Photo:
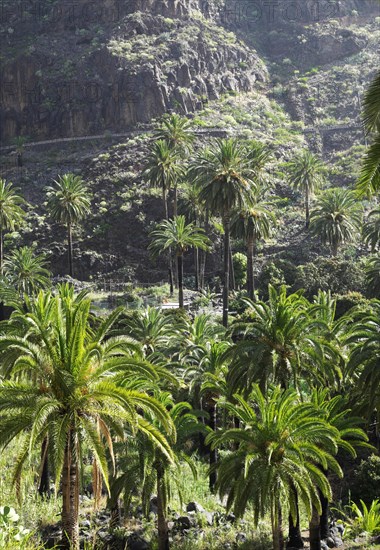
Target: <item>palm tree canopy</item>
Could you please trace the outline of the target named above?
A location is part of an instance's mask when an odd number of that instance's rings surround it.
[[[58,177],[54,184],[47,188],[48,208],[53,219],[58,222],[72,225],[78,223],[84,216],[90,212],[90,196],[86,185],[80,176],[70,173]]]
[[[159,187],[168,191],[172,186],[176,184],[178,180],[182,178],[184,173],[184,167],[179,163],[180,158],[177,152],[173,150],[165,140],[161,139],[153,142],[150,148],[150,153],[147,160],[144,175],[152,187]]]
[[[273,154],[269,146],[266,144],[256,140],[253,140],[248,143],[247,148],[247,159],[250,166],[253,172],[256,185],[260,185],[265,186],[268,184],[268,180],[266,172],[266,168],[273,158]]]
[[[193,222],[186,224],[185,216],[180,215],[170,220],[163,220],[150,234],[152,241],[149,247],[156,255],[172,248],[176,251],[177,255],[181,255],[189,248],[194,247],[199,248],[204,250],[208,250],[210,246],[210,242],[203,229],[196,226]]]
[[[233,237],[240,238],[247,240],[251,239],[256,240],[266,239],[270,237],[272,229],[276,222],[276,219],[273,213],[269,211],[267,202],[260,201],[250,206],[248,205],[234,213],[231,222],[231,233]]]
[[[16,225],[19,225],[22,221],[25,215],[25,213],[22,206],[26,204],[23,198],[17,194],[17,189],[14,188],[11,182],[7,183],[5,179],[0,178],[0,230],[9,230],[13,231]]]
[[[15,287],[20,295],[29,294],[37,290],[45,288],[50,285],[50,278],[51,274],[46,267],[47,263],[45,254],[37,254],[33,247],[24,246],[11,252],[5,259],[4,264],[4,274],[10,285]]]
[[[168,144],[169,148],[176,151],[177,153],[182,154],[186,153],[189,149],[191,144],[194,140],[194,135],[191,130],[192,124],[190,120],[175,113],[164,115],[161,120],[161,124],[154,134],[155,140],[163,140]]]
[[[376,135],[364,158],[360,175],[357,185],[357,189],[359,196],[370,196],[376,193],[380,190],[380,130]]]
[[[349,370],[358,380],[358,385],[361,390],[361,394],[366,396],[365,402],[368,413],[368,418],[376,410],[379,419],[380,417],[380,302],[375,300],[372,302],[372,311],[364,313],[358,312],[353,325],[347,336],[346,344],[352,347],[349,362]]]
[[[241,428],[221,430],[208,436],[206,442],[210,442],[213,448],[233,444],[238,445],[238,449],[225,455],[219,463],[217,486],[222,496],[228,494],[227,507],[234,506],[235,513],[241,517],[249,503],[252,504],[256,523],[270,510],[274,509],[278,502],[287,506],[294,520],[297,514],[295,492],[304,506],[310,518],[313,505],[320,511],[321,507],[318,490],[331,499],[331,490],[328,480],[317,465],[321,465],[326,470],[330,468],[341,476],[342,471],[334,457],[338,449],[337,440],[339,436],[338,430],[329,424],[311,403],[300,403],[297,394],[294,390],[281,391],[279,387],[274,388],[265,398],[258,386],[254,386],[248,400],[244,400],[239,394],[234,395],[236,405],[229,403],[220,403],[231,415],[240,420]]]
[[[362,168],[357,186],[357,190],[361,196],[365,195],[369,196],[380,191],[380,98],[380,70],[369,87],[364,100],[363,122],[368,132],[375,132],[374,140],[367,152],[364,158]]]
[[[180,198],[179,207],[179,211],[183,214],[191,221],[197,221],[202,217],[203,211],[202,204],[199,197],[199,189],[194,185],[187,185],[184,188]]]
[[[332,188],[327,190],[319,197],[315,208],[311,213],[310,230],[321,238],[322,242],[335,246],[352,241],[358,233],[361,225],[362,215],[362,205],[358,202],[355,194],[351,190],[340,188]]]
[[[254,170],[247,154],[247,150],[243,147],[237,139],[231,138],[227,139],[219,139],[209,148],[199,155],[190,168],[190,177],[200,188],[199,197],[210,209],[213,214],[218,214],[222,216],[229,215],[233,208],[240,208],[246,203],[251,201],[256,185],[254,181]]]
[[[376,131],[380,131],[380,71],[379,71],[369,87],[365,95],[364,104],[363,121],[368,132]]]
[[[300,373],[304,368],[316,380],[326,378],[331,383],[339,374],[339,355],[333,344],[326,341],[323,335],[328,331],[323,320],[314,318],[309,314],[310,303],[299,293],[287,295],[285,285],[278,290],[269,284],[269,302],[249,302],[253,315],[253,320],[248,323],[236,324],[233,328],[233,334],[239,339],[232,351],[232,360],[228,375],[228,380],[232,393],[238,389],[249,392],[252,383],[259,383],[261,388],[267,387],[268,383],[280,383],[284,388],[292,384],[297,388]]]
[[[295,159],[288,164],[289,176],[290,184],[296,189],[304,193],[307,191],[310,195],[311,194],[318,190],[323,184],[324,180],[323,173],[323,162],[315,155],[308,150],[303,150]]]
[[[143,379],[149,389],[158,383],[159,377],[154,368],[141,358],[137,344],[128,338],[109,337],[109,331],[120,315],[121,309],[116,310],[101,322],[95,330],[90,327],[91,311],[91,301],[82,294],[77,298],[68,286],[63,286],[57,295],[40,292],[35,301],[29,302],[29,311],[25,314],[16,313],[11,318],[10,323],[16,322],[24,325],[23,337],[11,334],[0,337],[0,350],[8,354],[9,359],[3,363],[8,367],[8,374],[17,373],[17,378],[0,381],[0,408],[2,419],[0,430],[0,444],[2,448],[20,434],[24,436],[22,449],[15,466],[15,479],[19,478],[22,467],[30,452],[48,436],[53,446],[52,456],[58,488],[63,465],[66,443],[69,438],[74,438],[77,456],[81,458],[85,444],[90,448],[107,484],[108,470],[105,449],[107,444],[113,457],[110,429],[123,439],[126,424],[133,432],[141,431],[158,446],[170,461],[171,451],[166,439],[144,416],[144,411],[150,411],[159,420],[170,437],[175,429],[166,410],[153,398],[143,391]],[[141,382],[136,390],[136,379]]]
[[[366,222],[363,226],[363,240],[366,245],[371,247],[373,252],[380,244],[380,208],[376,208],[369,213],[368,218]]]

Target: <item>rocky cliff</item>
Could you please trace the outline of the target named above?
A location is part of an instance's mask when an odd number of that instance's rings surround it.
[[[148,122],[171,108],[187,113],[201,107],[208,99],[214,99],[229,91],[249,91],[266,78],[265,66],[254,51],[220,25],[217,11],[201,0],[166,0],[107,0],[98,2],[57,0],[52,2],[46,1],[33,4],[5,2],[1,24],[2,53],[1,80],[3,84],[0,116],[2,141],[8,141],[17,135],[27,135],[35,139],[88,135],[110,131],[122,131],[139,123]]]

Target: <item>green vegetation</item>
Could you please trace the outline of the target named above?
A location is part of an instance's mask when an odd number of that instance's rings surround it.
[[[267,93],[267,72],[246,44],[253,40],[243,28],[238,35],[213,22],[213,9],[222,15],[220,0],[214,0],[207,15],[196,10],[174,17],[168,4],[166,14],[128,13],[112,30],[102,23],[75,28],[74,56],[58,56],[60,68],[35,66],[35,78],[44,85],[51,76],[74,79],[82,60],[96,52],[111,56],[113,64],[126,76],[154,75],[169,113],[119,144],[109,130],[106,141],[70,143],[43,151],[44,161],[23,135],[15,139],[13,154],[1,162],[7,179],[21,186],[28,204],[5,179],[0,179],[0,452],[0,546],[6,550],[143,548],[154,550],[279,550],[341,546],[344,550],[380,548],[380,471],[378,445],[380,414],[380,219],[377,201],[379,189],[379,74],[364,98],[366,137],[358,126],[362,83],[371,73],[378,32],[373,24],[360,28],[361,17],[354,9],[344,34],[337,19],[297,25],[292,40],[306,50],[281,48],[288,38],[281,25],[267,32],[275,74],[272,93]],[[325,48],[338,50],[336,65],[319,62]],[[67,251],[62,242],[67,231],[68,270],[59,263]],[[13,29],[2,29],[10,53]],[[42,104],[51,112],[58,104],[47,96]],[[67,272],[72,277],[64,283],[51,276]],[[108,128],[107,116],[90,127]],[[209,75],[221,71],[220,87]],[[298,192],[305,196],[305,208],[299,204]],[[317,56],[312,38],[321,45]],[[153,283],[164,279],[168,270],[168,284]],[[73,280],[73,255],[78,278]],[[50,220],[64,226],[50,228]]]

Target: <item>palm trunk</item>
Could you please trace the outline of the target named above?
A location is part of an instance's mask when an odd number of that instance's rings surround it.
[[[179,307],[182,308],[184,307],[183,285],[183,255],[178,253],[177,258],[178,279],[179,295]]]
[[[335,258],[337,256],[338,252],[338,243],[334,242],[332,244],[332,254]]]
[[[305,196],[305,202],[306,218],[305,225],[306,229],[308,229],[310,224],[310,213],[309,211],[310,207],[310,203],[309,190],[307,186],[306,185]]]
[[[209,462],[210,469],[209,480],[209,488],[212,493],[215,491],[215,487],[217,478],[216,468],[217,460],[217,452],[216,448],[214,449],[210,449]],[[212,399],[210,406],[208,410],[209,416],[209,425],[212,431],[215,432],[217,428],[217,409],[215,401]]]
[[[178,206],[177,208],[178,202],[178,189],[176,185],[174,188],[174,192],[173,209],[173,217],[175,217],[177,216]]]
[[[207,253],[204,249],[204,251],[202,251],[202,258],[200,270],[200,288],[203,289],[205,285],[205,271],[206,265]],[[205,230],[206,234],[209,234],[209,211],[210,210],[206,209],[205,220]]]
[[[71,550],[79,550],[79,492],[78,481],[79,483],[78,469],[75,446],[75,440],[73,434],[69,432],[65,449],[64,462],[62,477],[62,492],[63,496],[62,513],[62,544],[64,549]]]
[[[230,242],[229,252],[230,272],[230,290],[234,291],[236,288],[235,277],[235,273],[234,268],[232,251],[231,247],[231,243]]]
[[[196,246],[194,249],[194,254],[195,274],[195,290],[198,291],[199,291],[199,250]]]
[[[321,550],[320,524],[320,518],[318,512],[314,506],[312,512],[312,516],[309,525],[309,530],[310,550]]]
[[[161,463],[157,462],[156,466],[157,478],[157,510],[158,532],[158,550],[169,550],[169,545],[168,528],[166,518],[166,512],[164,480],[164,471]]]
[[[275,502],[271,514],[272,535],[273,543],[273,550],[283,550],[284,542],[283,532],[282,527],[282,517],[281,506],[279,502]]]
[[[67,227],[68,233],[68,255],[69,273],[70,277],[74,277],[73,264],[73,253],[72,232],[72,227],[70,223],[69,222]]]
[[[299,506],[297,493],[295,492],[294,497],[295,495],[295,501],[297,513],[296,516],[296,521],[294,525],[293,519],[291,515],[289,515],[289,530],[287,546],[286,546],[288,550],[296,550],[304,548],[304,545],[301,534],[300,525]]]
[[[230,219],[228,215],[226,215],[223,220],[224,232],[224,269],[223,292],[223,326],[228,328],[228,321],[229,299],[229,270],[230,260],[229,256],[230,248]]]
[[[41,471],[39,484],[38,488],[38,492],[40,496],[49,497],[50,495],[49,471],[48,454],[48,439],[49,438],[45,437],[42,444],[41,449]]]
[[[170,289],[170,296],[172,296],[174,291],[173,278],[173,271],[172,258],[171,249],[169,249],[168,252],[168,277]],[[164,214],[164,218],[165,220],[169,220],[168,208],[167,197],[166,189],[164,185],[162,187],[162,195]]]
[[[253,263],[255,244],[255,238],[249,238],[247,242],[247,285],[248,295],[251,300],[255,300],[255,292],[254,271],[254,267]]]
[[[320,517],[320,535],[322,540],[323,540],[327,539],[330,535],[329,518],[329,502],[327,498],[321,494],[320,493],[320,498],[322,509],[322,513]]]
[[[169,219],[168,210],[167,195],[165,186],[163,186],[162,189],[162,196],[164,212],[164,219],[168,220]]]

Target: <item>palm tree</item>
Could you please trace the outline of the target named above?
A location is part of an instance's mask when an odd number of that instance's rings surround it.
[[[311,305],[299,292],[288,295],[284,286],[277,290],[269,284],[269,302],[250,302],[253,320],[247,323],[237,324],[233,327],[233,338],[238,341],[233,349],[231,365],[228,376],[228,382],[232,392],[238,390],[249,392],[252,383],[258,383],[264,393],[270,383],[280,384],[284,389],[291,385],[298,388],[301,373],[304,368],[308,375],[308,380],[318,381],[319,376],[328,377],[331,384],[338,375],[340,358],[333,342],[328,342],[324,335],[328,330],[323,320],[313,318],[309,311]]]
[[[167,199],[167,195],[169,191],[177,186],[178,180],[182,178],[184,174],[184,169],[180,162],[180,157],[177,151],[171,148],[167,141],[163,139],[159,139],[151,144],[144,174],[151,186],[160,188],[162,192],[162,197],[164,209],[164,217],[167,221],[169,219]]]
[[[173,113],[174,114],[167,114],[162,117],[160,127],[155,131],[154,136],[156,140],[164,140],[172,150],[176,151],[181,156],[182,156],[189,152],[191,145],[193,142],[195,137],[192,131],[192,122],[188,119],[177,114]]]
[[[194,222],[195,226],[202,226],[203,211],[201,202],[199,198],[199,189],[193,185],[188,185],[184,188],[179,207],[179,213],[185,215],[188,220]],[[195,247],[194,252],[195,274],[195,289],[203,288],[204,282],[204,268],[201,273],[200,267],[199,254],[199,249]],[[205,265],[206,253],[204,250],[204,256],[202,264],[202,268]],[[205,227],[206,233],[208,229]]]
[[[109,337],[109,332],[121,313],[120,308],[103,320],[96,329],[91,328],[90,300],[84,297],[76,298],[71,288],[64,285],[57,296],[40,292],[33,310],[17,316],[27,330],[20,336],[10,334],[0,338],[0,349],[9,353],[8,365],[10,373],[17,372],[16,376],[0,383],[0,408],[2,419],[0,430],[0,447],[4,448],[14,439],[23,434],[23,443],[20,455],[16,458],[14,480],[18,480],[30,452],[47,438],[51,445],[57,488],[61,478],[63,501],[62,514],[63,544],[65,548],[79,550],[79,485],[83,454],[86,448],[91,450],[97,469],[102,473],[108,489],[108,469],[105,451],[107,445],[113,458],[111,430],[123,440],[126,426],[134,433],[140,431],[161,448],[170,462],[172,453],[166,438],[142,415],[146,410],[159,420],[169,437],[174,433],[174,426],[165,408],[156,400],[144,392],[143,380],[150,384],[159,380],[153,367],[143,360],[129,340],[118,337]]]
[[[228,495],[227,508],[234,507],[235,514],[241,517],[250,502],[253,507],[255,524],[269,511],[272,527],[273,550],[283,549],[282,510],[285,506],[289,510],[295,522],[297,513],[296,496],[302,503],[310,519],[313,507],[321,514],[321,505],[318,490],[330,500],[331,496],[331,488],[327,479],[318,466],[329,467],[342,476],[342,472],[334,456],[337,451],[336,439],[339,432],[327,422],[311,403],[300,403],[297,394],[294,390],[282,391],[279,387],[274,388],[265,398],[258,386],[254,386],[247,402],[239,395],[233,396],[238,404],[227,403],[223,404],[230,414],[239,419],[241,427],[219,431],[206,437],[213,447],[238,446],[236,450],[225,455],[219,463],[217,485],[221,496]]]
[[[317,409],[322,413],[325,420],[332,426],[338,430],[338,436],[336,440],[338,448],[350,454],[352,458],[356,458],[357,454],[355,448],[359,446],[367,446],[368,438],[363,430],[357,426],[363,423],[362,419],[351,415],[351,410],[347,408],[347,400],[343,395],[338,395],[331,397],[329,389],[325,388],[323,389],[313,389],[310,399]],[[331,535],[329,523],[329,501],[322,493],[320,496],[322,507],[322,511],[319,524],[315,523],[310,530],[310,538],[311,548],[316,548],[321,539],[325,540]],[[329,474],[326,469],[325,474]]]
[[[315,235],[319,236],[324,244],[330,244],[333,256],[337,255],[339,246],[345,243],[353,241],[355,237],[359,232],[361,226],[362,212],[362,205],[358,202],[355,194],[351,190],[340,188],[332,188],[327,190],[319,197],[315,208],[312,212],[310,218],[310,229]]]
[[[374,139],[364,159],[361,172],[357,186],[358,191],[361,196],[365,195],[369,196],[380,191],[380,103],[379,99],[380,95],[380,70],[371,84],[367,92],[364,102],[364,110],[363,117],[365,127],[368,133],[374,132]]]
[[[68,234],[68,256],[69,276],[74,277],[73,262],[73,247],[72,238],[73,226],[79,224],[82,220],[90,211],[90,196],[86,185],[80,176],[71,173],[67,173],[62,176],[59,176],[52,186],[47,188],[48,208],[53,219],[58,222],[66,225]]]
[[[22,206],[26,204],[23,198],[19,195],[17,193],[12,183],[7,183],[5,179],[0,178],[0,276],[3,271],[4,241],[4,232],[8,230],[13,231],[17,225],[20,225],[25,215],[25,213]]]
[[[380,244],[380,208],[376,208],[369,213],[368,218],[366,222],[363,226],[363,239],[365,244],[371,248],[373,253]]]
[[[231,235],[236,238],[245,238],[247,246],[247,272],[248,294],[251,299],[255,300],[254,265],[254,258],[257,241],[270,237],[272,229],[276,222],[274,214],[268,210],[268,203],[258,200],[254,204],[246,206],[234,214],[231,221]]]
[[[247,157],[254,173],[255,183],[263,187],[266,187],[268,183],[268,175],[266,171],[269,162],[272,160],[273,156],[272,152],[269,146],[266,144],[256,140],[253,140],[248,143],[247,148]]]
[[[137,341],[140,345],[146,358],[158,352],[166,352],[171,346],[171,339],[178,335],[179,331],[177,327],[173,326],[173,321],[169,315],[165,315],[159,308],[149,307],[132,313],[134,314],[121,321],[122,328],[122,332]]]
[[[357,377],[356,383],[361,397],[365,396],[365,404],[368,414],[368,419],[376,411],[380,420],[380,301],[374,301],[371,306],[372,311],[363,313],[359,311],[354,318],[354,322],[347,336],[346,344],[352,347],[349,360],[349,369],[352,375]]]
[[[163,220],[150,234],[152,241],[149,247],[154,253],[158,254],[171,249],[175,251],[177,257],[178,275],[179,299],[179,307],[184,308],[183,287],[183,256],[187,249],[191,247],[199,248],[205,250],[209,249],[209,241],[205,234],[204,230],[196,226],[193,222],[186,224],[185,216],[177,216],[172,220]]]
[[[212,214],[221,216],[224,230],[224,269],[223,292],[223,325],[227,327],[228,321],[230,266],[229,262],[230,250],[230,223],[233,208],[240,208],[251,201],[255,185],[253,181],[254,173],[249,160],[246,149],[236,139],[230,138],[228,139],[219,139],[208,149],[199,155],[192,165],[190,172],[190,177],[200,188],[199,197]]]
[[[308,228],[310,223],[310,215],[309,211],[310,207],[310,200],[312,196],[322,185],[324,180],[323,173],[323,163],[319,158],[308,150],[303,150],[295,159],[288,164],[290,184],[296,189],[302,192],[305,196],[305,204],[306,218],[305,227]]]
[[[195,399],[200,399],[200,408],[208,413],[208,426],[214,432],[217,428],[217,401],[219,397],[227,395],[227,389],[225,380],[226,376],[226,365],[228,361],[227,351],[231,344],[225,340],[220,341],[208,341],[203,345],[189,348],[189,354],[182,357],[183,364],[190,363],[184,374],[184,379],[188,382],[190,395],[194,396]],[[209,448],[209,462],[210,466],[209,481],[210,490],[214,492],[216,481],[217,450],[214,448]]]
[[[50,285],[50,278],[51,274],[46,267],[47,262],[45,254],[37,254],[33,247],[24,246],[11,252],[5,259],[4,264],[4,270],[5,276],[11,286],[13,286],[21,297],[25,294],[31,294],[38,290],[46,288]]]
[[[155,391],[155,397],[168,411],[173,423],[175,430],[170,438],[172,453],[172,461],[168,460],[166,456],[141,433],[131,439],[127,449],[123,448],[117,464],[119,471],[112,484],[113,504],[124,492],[124,503],[129,504],[138,486],[142,499],[142,507],[144,515],[149,515],[152,494],[156,495],[158,537],[158,550],[169,550],[169,541],[167,519],[168,505],[173,497],[175,489],[182,504],[183,482],[183,469],[185,464],[189,465],[192,473],[196,478],[196,471],[194,462],[188,454],[192,446],[192,439],[200,432],[207,433],[207,429],[198,421],[199,412],[193,410],[188,402],[175,402],[170,394],[164,391],[159,392]],[[158,430],[165,433],[159,423],[153,416],[148,419]]]

